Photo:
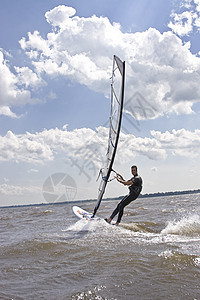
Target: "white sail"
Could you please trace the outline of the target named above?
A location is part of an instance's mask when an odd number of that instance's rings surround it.
[[[107,183],[109,180],[110,175],[114,161],[119,137],[121,125],[123,105],[124,95],[125,71],[125,62],[122,62],[118,57],[114,55],[113,62],[112,80],[111,85],[111,103],[110,120],[109,137],[108,142],[108,146],[106,158],[106,162],[104,168],[102,168],[100,172],[102,177],[99,189],[99,193],[96,205],[94,211],[93,215],[95,215],[99,207],[104,194]]]

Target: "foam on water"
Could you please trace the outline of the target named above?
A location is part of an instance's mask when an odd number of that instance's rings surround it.
[[[109,224],[105,224],[107,223],[102,219],[103,220],[93,220],[89,221],[82,219],[71,225],[67,228],[62,231],[72,231],[77,232],[84,231],[93,232],[99,230],[97,229],[102,229],[103,226],[109,226]]]
[[[200,257],[181,252],[180,249],[176,250],[168,249],[158,254],[158,257],[164,258],[164,260],[169,262],[169,264],[173,265],[175,268],[180,269],[186,268],[191,266],[200,267]]]
[[[181,253],[186,253],[190,252],[193,254],[198,254],[196,245],[200,240],[200,217],[197,215],[191,215],[174,221],[169,222],[164,229],[160,230],[159,231],[157,227],[161,225],[159,224],[147,222],[125,223],[121,223],[120,226],[111,226],[102,219],[97,221],[93,221],[79,220],[75,223],[71,225],[66,229],[62,230],[75,237],[78,234],[81,238],[84,236],[89,240],[94,238],[93,236],[95,233],[95,237],[100,243],[100,239],[101,240],[111,239],[111,237],[115,237],[115,241],[117,239],[119,243],[124,243],[128,241],[135,244],[162,244],[164,243],[169,245],[173,244],[181,248]],[[188,244],[189,240],[192,243]],[[83,235],[87,233],[87,235]]]
[[[195,265],[198,267],[200,267],[200,257],[196,257],[194,260]]]
[[[199,215],[195,215],[186,216],[177,221],[178,220],[172,221],[170,221],[166,227],[161,232],[161,234],[171,234],[185,236],[196,236],[200,235],[200,219]]]

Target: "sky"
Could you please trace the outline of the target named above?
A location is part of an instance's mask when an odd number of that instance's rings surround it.
[[[121,60],[126,62],[125,99],[122,128],[114,168],[127,179],[131,178],[130,169],[131,165],[137,165],[144,182],[142,194],[150,193],[199,189],[200,139],[200,43],[200,0],[121,0],[89,0],[82,1],[72,0],[34,0],[1,0],[0,8],[0,167],[0,206],[47,203],[74,200],[96,199],[98,192],[98,184],[96,180],[107,150],[109,113],[110,109],[110,80],[112,72],[113,55],[117,55]],[[118,197],[127,193],[127,189],[114,180],[108,183],[105,197]]]

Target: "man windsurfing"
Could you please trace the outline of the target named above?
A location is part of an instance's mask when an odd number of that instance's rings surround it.
[[[142,189],[142,179],[138,174],[137,169],[137,165],[136,167],[135,165],[131,167],[131,172],[133,176],[130,180],[126,180],[119,174],[115,177],[118,181],[119,182],[129,187],[129,194],[123,197],[123,198],[117,206],[113,212],[110,217],[105,219],[106,222],[111,223],[112,219],[118,214],[117,222],[114,224],[118,226],[121,221],[123,214],[124,210],[125,209],[123,208],[136,199],[137,199]]]

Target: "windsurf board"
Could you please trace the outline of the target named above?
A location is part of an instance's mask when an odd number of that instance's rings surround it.
[[[81,219],[82,219],[89,221],[100,220],[102,219],[96,216],[92,217],[93,215],[93,213],[90,213],[83,209],[77,206],[73,206],[72,209],[75,215]]]

